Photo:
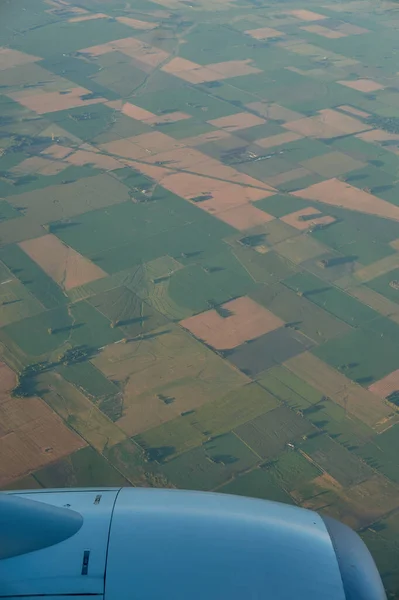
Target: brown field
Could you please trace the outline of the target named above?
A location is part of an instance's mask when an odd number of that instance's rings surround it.
[[[54,165],[59,169],[55,172],[60,172],[65,169],[68,165],[59,162],[55,162],[52,160],[38,156],[34,156],[26,159],[11,169],[10,170],[11,173],[19,175],[23,175],[37,173],[42,173],[42,170],[52,165]]]
[[[274,220],[273,216],[257,208],[251,204],[246,204],[229,210],[222,212],[216,214],[217,218],[230,225],[240,231],[244,231],[251,228],[268,222]]]
[[[351,106],[346,105],[342,105],[342,106],[337,107],[338,109],[346,112],[352,115],[357,116],[363,118],[367,118],[371,116],[370,113],[360,110]],[[362,135],[364,134],[359,134]]]
[[[263,72],[262,70],[251,65],[251,59],[246,59],[244,60],[236,60],[226,61],[218,63],[212,63],[206,66],[207,68],[221,75],[225,78],[247,75],[254,74]]]
[[[133,340],[126,344],[114,344],[105,348],[92,362],[108,377],[119,382],[123,389],[123,416],[116,424],[130,436],[137,434],[175,418],[183,412],[195,409],[206,403],[210,402],[247,383],[248,378],[231,367],[228,363],[180,328],[172,327],[154,332],[151,338]],[[170,398],[174,401],[168,404],[162,398]]]
[[[147,151],[147,152],[156,153],[164,151],[171,151],[174,149],[183,147],[183,144],[172,137],[165,134],[161,132],[155,131],[148,133],[144,133],[137,136],[133,136],[132,138],[128,138],[131,142],[136,144]]]
[[[312,11],[301,9],[297,9],[295,10],[286,11],[286,12],[301,20],[308,21],[315,21],[324,19],[328,18],[324,15],[319,14]]]
[[[370,129],[371,127],[362,123],[358,120],[350,116],[343,114],[331,109],[320,110],[318,115],[313,117],[305,118],[283,124],[283,127],[301,134],[305,136],[325,138],[331,138],[340,136],[343,134],[352,134],[361,132]]]
[[[365,79],[361,79],[354,81],[338,81],[337,83],[361,92],[368,93],[375,91],[380,90],[384,88],[384,86],[378,83],[371,80]]]
[[[138,30],[150,30],[156,28],[159,24],[157,23],[144,21],[135,19],[128,17],[116,17],[116,21],[117,21]]]
[[[106,276],[108,275],[99,267],[63,243],[55,235],[49,234],[42,237],[29,240],[20,243],[20,247],[55,281],[66,290],[82,285]]]
[[[310,171],[302,167],[298,168],[267,178],[270,185],[278,187],[280,185],[287,182],[293,181],[312,174]]]
[[[384,422],[390,417],[392,410],[390,406],[374,394],[356,384],[309,352],[305,352],[287,361],[284,365],[290,370],[345,409],[349,413],[371,427],[376,427],[380,422]]]
[[[307,199],[323,202],[323,203],[341,207],[351,210],[387,218],[399,221],[399,207],[396,206],[369,193],[334,178],[311,186],[305,189],[293,192],[293,195]]]
[[[248,30],[244,32],[257,40],[265,40],[271,38],[281,37],[285,35],[284,33],[272,28],[268,27],[263,27],[263,28]]]
[[[68,429],[57,415],[39,398],[21,398],[11,397],[10,392],[16,383],[16,376],[6,364],[0,362],[0,455],[2,459],[0,463],[0,486],[4,486],[13,480],[26,475],[33,471],[59,459],[85,446],[84,440]]]
[[[22,105],[38,114],[44,114],[84,106],[105,102],[106,98],[96,98],[84,100],[80,97],[90,93],[90,91],[80,86],[75,88],[71,88],[67,94],[58,91],[52,92],[46,92],[34,93],[30,90],[10,93],[7,95]]]
[[[177,57],[176,57],[160,69],[166,72],[170,73],[186,81],[194,84],[214,81],[244,75],[259,73],[261,70],[255,67],[251,66],[249,59],[245,60],[236,60],[217,63],[202,66],[196,63]]]
[[[222,308],[231,313],[226,317],[220,316],[216,310],[210,310],[181,321],[180,324],[198,338],[204,341],[215,349],[222,350],[232,349],[246,342],[283,326],[284,322],[269,311],[248,297],[242,297],[223,304]]]
[[[356,530],[371,524],[398,507],[398,487],[383,476],[378,474],[360,483],[349,488],[344,488],[328,474],[324,474],[314,479],[312,483],[316,488],[311,498],[303,499],[300,492],[293,491],[293,495],[304,507],[325,513],[343,522]],[[324,496],[325,492],[332,492],[332,497]],[[321,490],[318,494],[317,489]]]
[[[304,231],[311,227],[313,227],[316,225],[327,225],[335,222],[335,218],[330,216],[322,216],[318,217],[317,214],[322,214],[317,210],[311,207],[294,212],[280,218],[282,221],[294,227],[299,230]],[[312,219],[308,220],[301,220],[300,217],[312,215]]]
[[[399,390],[399,369],[389,374],[380,380],[373,383],[372,385],[368,387],[369,391],[383,398],[387,398],[391,394]]]
[[[193,148],[186,148],[182,147],[171,150],[157,152],[152,156],[148,156],[146,160],[149,164],[160,164],[161,166],[170,167],[175,170],[187,170],[195,172],[199,172],[199,167],[205,165],[202,170],[207,174],[207,165],[212,167],[215,159],[210,159],[207,155]]]
[[[255,143],[262,148],[266,149],[292,142],[302,138],[302,135],[292,132],[287,132],[285,133],[278,134],[265,138],[255,140]]]
[[[57,144],[53,144],[41,152],[42,155],[50,157],[54,159],[58,159],[62,160],[63,159],[74,151],[73,148],[65,147]]]
[[[144,109],[134,105],[128,102],[123,105],[121,112],[125,115],[131,118],[145,122],[145,121],[150,120],[156,118],[156,115]]]
[[[348,36],[347,34],[337,30],[332,30],[326,27],[319,25],[310,25],[306,26],[299,27],[301,29],[329,39],[336,39]]]
[[[300,162],[302,166],[324,177],[330,178],[331,177],[335,177],[354,170],[361,169],[365,166],[365,164],[341,152],[336,151]]]
[[[246,104],[246,107],[256,112],[267,119],[282,120],[287,121],[294,121],[303,118],[302,114],[280,106],[277,104],[259,101]]]
[[[223,129],[229,132],[232,132],[251,127],[263,124],[267,121],[264,119],[253,114],[244,112],[232,115],[223,117],[208,121],[208,123],[218,128]]]
[[[370,142],[399,141],[399,134],[391,133],[383,130],[377,129],[369,131],[356,135],[356,137],[363,140],[363,141]],[[386,148],[389,149],[389,146]]]
[[[99,146],[107,153],[115,155],[122,158],[131,159],[140,159],[148,156],[148,152],[143,148],[135,144],[130,141],[134,138],[128,138],[102,144]]]
[[[212,198],[199,203],[199,207],[204,210],[217,214],[224,211],[229,211],[229,210],[248,203],[251,201],[259,200],[274,194],[271,192],[267,192],[263,190],[231,184],[226,182],[222,188],[223,189],[212,191]],[[253,214],[251,204],[245,209]],[[268,222],[271,218],[265,213]]]
[[[180,57],[176,57],[171,59],[168,63],[161,68],[161,70],[167,73],[174,74],[181,72],[200,68],[201,65]]]
[[[388,244],[394,249],[397,250],[399,250],[399,238],[395,240],[394,240]]]
[[[109,53],[109,52],[118,51],[136,60],[152,67],[156,67],[167,59],[169,55],[168,53],[133,37],[129,37],[90,47],[81,50],[79,51],[94,57]]]
[[[0,71],[8,69],[33,62],[40,61],[42,58],[34,56],[18,51],[3,47],[0,47]]]
[[[51,163],[46,166],[44,166],[38,171],[37,172],[38,174],[46,176],[50,176],[55,175],[61,172],[65,169],[66,165],[60,162],[52,161]]]
[[[74,17],[68,20],[67,22],[72,23],[84,22],[84,21],[100,19],[105,18],[109,18],[108,15],[101,13],[95,13],[97,14],[93,14],[83,15],[78,17]]]
[[[118,169],[123,168],[123,164],[114,158],[101,153],[82,150],[78,150],[64,159],[65,163],[76,166],[82,166],[87,164],[91,164],[100,169],[107,171],[117,170]]]

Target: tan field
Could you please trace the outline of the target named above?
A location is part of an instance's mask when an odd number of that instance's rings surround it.
[[[352,414],[360,420],[371,427],[376,427],[379,423],[384,421],[390,417],[392,410],[389,405],[376,395],[356,384],[309,352],[305,352],[287,361],[284,365],[290,370],[325,395],[344,408],[348,413]]]
[[[65,147],[57,144],[53,144],[41,152],[42,155],[56,159],[62,160],[63,159],[74,151],[73,148]]]
[[[361,92],[368,93],[375,91],[380,90],[384,88],[384,86],[378,83],[371,80],[365,79],[361,79],[354,81],[338,81],[337,83]]]
[[[123,389],[123,416],[116,424],[130,436],[137,434],[178,417],[183,412],[195,409],[224,395],[248,382],[247,377],[233,368],[229,364],[182,329],[173,326],[163,330],[157,330],[152,338],[133,340],[126,344],[114,344],[105,348],[92,362],[108,377],[119,382]],[[173,402],[166,404],[163,398],[172,398]]]
[[[281,145],[295,141],[301,139],[302,137],[301,135],[293,132],[287,132],[285,133],[277,134],[272,136],[255,140],[255,143],[262,148],[266,149]]]
[[[255,29],[245,31],[245,33],[258,40],[265,40],[271,38],[281,37],[285,35],[285,34],[275,29],[268,27],[261,28]]]
[[[233,115],[222,117],[212,120],[208,121],[208,123],[218,128],[224,129],[229,132],[232,132],[251,127],[263,124],[265,123],[265,120],[262,118],[247,112],[244,112]]]
[[[68,164],[56,163],[52,160],[38,156],[34,156],[26,159],[11,169],[10,168],[10,172],[17,175],[24,175],[28,174],[41,173],[43,169],[47,168],[54,164],[60,169],[56,173],[61,171],[67,167]]]
[[[293,10],[287,11],[287,13],[292,15],[297,18],[304,21],[316,21],[328,18],[324,15],[319,14],[309,10],[299,9],[295,9],[297,10]]]
[[[307,26],[302,26],[300,29],[316,34],[329,39],[338,39],[346,36],[347,34],[337,30],[332,30],[326,27],[319,25],[311,25]]]
[[[16,384],[16,376],[6,364],[0,362],[0,454],[2,458],[0,462],[0,486],[4,486],[12,481],[61,458],[85,446],[85,441],[67,428],[60,419],[41,399],[33,397],[27,398],[21,398],[11,397],[10,391]]]
[[[156,28],[159,24],[157,23],[139,20],[128,17],[116,17],[116,21],[117,21],[138,30],[150,30]]]
[[[97,14],[93,14],[83,15],[78,17],[74,17],[68,20],[69,23],[75,23],[98,19],[109,18],[108,15],[101,13],[95,13]]]
[[[223,350],[232,349],[246,342],[283,326],[284,322],[269,311],[248,297],[242,297],[226,303],[221,307],[230,313],[227,317],[220,316],[216,310],[211,310],[181,321],[181,325],[197,337],[216,349]]]
[[[399,134],[393,133],[388,132],[380,129],[376,129],[369,131],[356,135],[356,137],[363,140],[363,141],[372,142],[399,141]],[[389,147],[386,148],[389,149]]]
[[[293,193],[294,196],[305,198],[309,200],[314,200],[335,206],[339,206],[351,210],[365,213],[399,221],[399,207],[396,206],[369,193],[354,187],[337,179],[334,178],[311,186],[305,189]]]
[[[76,87],[69,90],[67,94],[58,91],[50,92],[32,93],[32,91],[13,92],[7,95],[22,105],[38,114],[44,114],[84,106],[105,102],[106,98],[83,99],[80,97],[91,93],[90,91],[81,87]]]
[[[120,157],[128,159],[140,159],[149,156],[145,149],[137,145],[132,142],[132,138],[128,138],[102,144],[100,147],[106,152]]]
[[[126,101],[123,105],[121,112],[125,115],[134,119],[139,120],[144,122],[152,119],[156,118],[156,115],[140,107],[134,105]]]
[[[390,271],[399,267],[399,253],[395,253],[385,257],[365,267],[358,269],[354,274],[357,281],[366,282],[371,280]]]
[[[186,81],[194,84],[214,81],[244,75],[259,73],[262,71],[255,67],[251,66],[249,59],[245,60],[236,60],[210,64],[203,66],[182,58],[176,57],[161,68],[165,72],[170,73]]]
[[[341,113],[331,109],[320,110],[317,116],[302,119],[284,124],[283,127],[301,134],[305,136],[324,138],[330,138],[337,137],[343,134],[349,134],[358,133],[372,128],[371,127],[350,116]]]
[[[394,392],[399,391],[399,369],[389,374],[380,380],[375,382],[370,386],[368,387],[369,391],[383,398],[387,398],[391,394]]]
[[[275,219],[273,216],[257,208],[251,204],[248,204],[241,206],[222,212],[216,214],[217,218],[240,231],[244,231],[271,221]]]
[[[82,150],[78,150],[65,158],[65,166],[69,165],[82,166],[87,164],[91,164],[100,169],[107,171],[117,170],[118,169],[123,168],[124,165],[116,159],[110,156],[96,152]]]
[[[221,75],[225,78],[254,74],[260,73],[263,71],[260,69],[252,66],[249,58],[244,60],[234,60],[208,64],[207,68]]]
[[[18,66],[34,62],[40,61],[42,59],[39,57],[33,56],[19,51],[10,49],[8,48],[0,47],[0,71],[12,68]]]
[[[346,288],[346,292],[358,299],[363,303],[372,308],[384,316],[386,316],[397,322],[399,321],[399,305],[386,298],[382,295],[367,286],[361,285],[356,285],[358,286]]]
[[[330,216],[317,216],[317,214],[322,214],[317,210],[311,207],[310,207],[295,212],[279,218],[284,222],[294,227],[299,230],[304,231],[316,225],[327,225],[335,222],[335,218]],[[308,220],[301,220],[301,217],[305,217],[308,216],[312,216],[312,218]]]
[[[152,153],[156,153],[164,151],[170,151],[174,149],[183,147],[183,143],[176,140],[174,138],[161,132],[155,131],[153,132],[140,134],[140,135],[128,138],[131,142],[136,144],[148,152]]]
[[[138,61],[151,66],[156,67],[167,59],[169,55],[168,53],[133,37],[129,37],[82,49],[80,52],[87,54],[93,57],[100,56],[114,51],[118,51]]]
[[[338,108],[338,109],[346,112],[352,115],[357,116],[363,118],[367,118],[371,116],[370,113],[368,113],[359,109],[346,105],[342,105],[336,108]],[[364,134],[359,134],[362,135]]]
[[[80,285],[99,279],[108,275],[103,270],[86,258],[81,255],[71,248],[67,246],[51,233],[42,237],[36,238],[26,241],[20,243],[20,247],[55,281],[66,290],[68,290]]]

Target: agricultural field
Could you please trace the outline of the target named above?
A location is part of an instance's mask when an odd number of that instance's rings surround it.
[[[318,510],[357,528],[376,557],[389,595],[399,595],[398,543],[399,485],[399,105],[397,51],[399,6],[393,2],[308,3],[212,1],[12,0],[0,8],[0,447],[0,488],[12,489],[75,486],[125,485],[210,490],[286,502]]]

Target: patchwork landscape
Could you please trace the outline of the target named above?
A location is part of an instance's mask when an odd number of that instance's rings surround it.
[[[399,4],[386,0],[329,1],[193,0],[13,0],[0,6],[0,485],[2,489],[105,485],[176,487],[240,494],[297,504],[334,516],[358,530],[375,557],[391,598],[399,592],[399,101],[398,49]]]

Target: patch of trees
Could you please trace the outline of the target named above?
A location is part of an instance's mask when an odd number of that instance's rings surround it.
[[[366,122],[379,128],[391,133],[399,134],[399,117],[385,117],[377,115],[372,115],[374,116],[369,117]]]

